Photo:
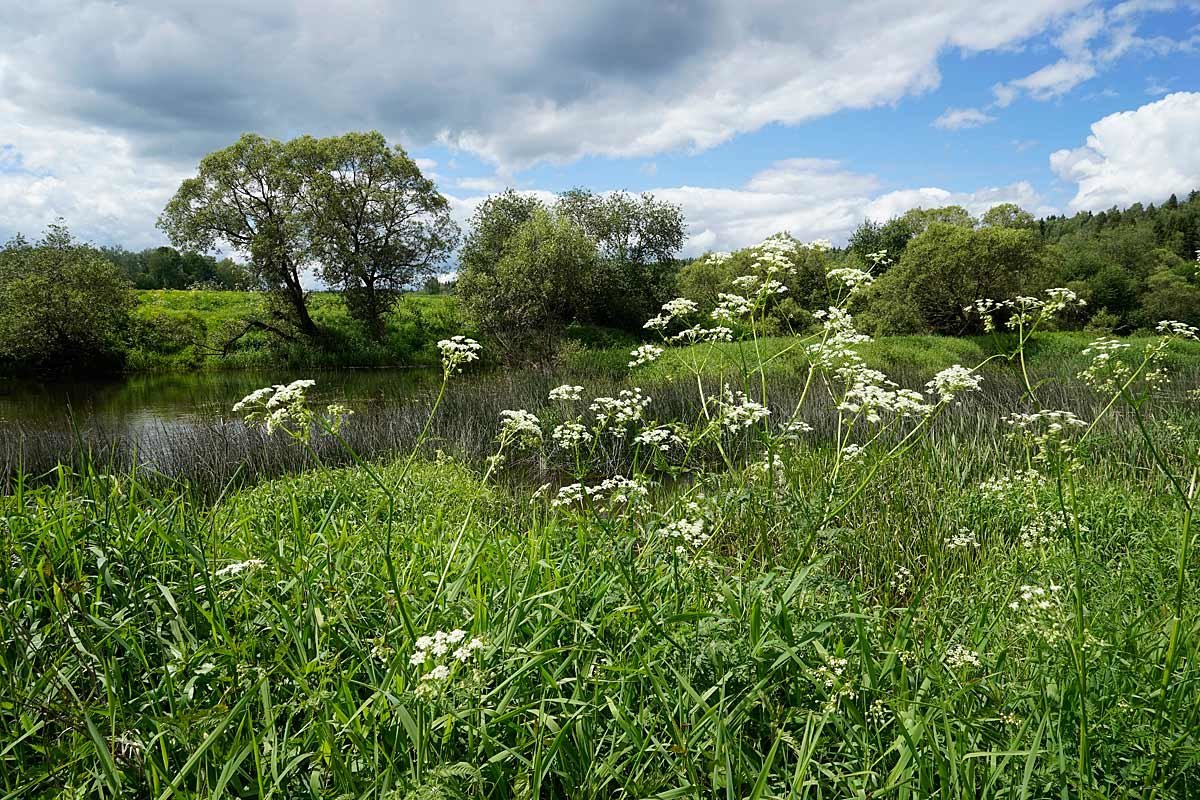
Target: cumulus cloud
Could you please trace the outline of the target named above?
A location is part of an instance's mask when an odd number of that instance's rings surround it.
[[[19,124],[0,102],[0,210],[0,233],[6,236],[21,232],[35,238],[48,224],[62,217],[79,238],[99,243],[120,242],[135,248],[162,243],[153,226],[159,213],[186,174],[169,164],[139,157],[128,140],[94,128],[66,129],[36,128]]]
[[[1139,201],[1161,199],[1171,193],[1185,193],[1200,186],[1200,149],[1196,145],[1200,122],[1200,92],[1179,92],[1134,110],[1112,114],[1094,123],[1085,144],[1081,147],[1056,151],[1050,155],[1050,168],[1063,180],[1077,184],[1077,191],[1069,205],[1074,210],[1098,210]]]
[[[973,53],[1018,46],[1086,5],[1086,0],[1034,0],[1014,5],[947,0],[933,14],[922,0],[879,0],[839,4],[835,12],[818,0],[790,3],[702,0],[690,4],[605,0],[553,3],[495,0],[483,14],[474,0],[429,3],[347,0],[334,6],[315,0],[213,0],[200,4],[186,0],[52,0],[0,16],[0,95],[5,101],[0,145],[27,167],[0,171],[0,197],[7,201],[5,226],[40,226],[48,213],[67,213],[76,224],[134,243],[154,238],[153,220],[178,176],[193,169],[200,156],[250,130],[277,137],[375,128],[409,147],[438,143],[473,152],[509,175],[537,162],[567,162],[586,156],[644,158],[668,151],[698,151],[773,123],[795,124],[844,110],[876,107],[938,86],[938,57],[949,51]],[[34,151],[53,141],[56,158],[40,161]]]
[[[751,177],[743,186],[736,188],[716,188],[689,186],[654,189],[655,196],[682,205],[689,228],[689,237],[683,253],[691,257],[707,250],[732,250],[758,243],[775,232],[786,231],[803,240],[825,238],[841,243],[866,218],[885,220],[916,207],[933,207],[958,204],[977,216],[998,203],[1012,202],[1038,214],[1054,213],[1030,183],[1023,181],[1006,186],[985,188],[971,192],[954,192],[936,187],[883,191],[877,178],[847,170],[837,161],[817,159],[791,159],[777,163]]]
[[[932,126],[946,130],[958,130],[979,127],[995,120],[995,118],[976,108],[948,108],[932,122]]]

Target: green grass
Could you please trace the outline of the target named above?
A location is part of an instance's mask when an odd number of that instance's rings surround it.
[[[436,340],[468,330],[454,297],[442,295],[407,294],[387,317],[387,331],[382,343],[371,339],[361,324],[349,317],[340,295],[330,292],[313,292],[309,299],[310,312],[323,335],[319,341],[286,342],[265,331],[250,331],[226,354],[221,347],[244,328],[245,320],[264,314],[265,298],[261,293],[229,291],[151,290],[137,292],[140,302],[134,313],[133,345],[126,367],[131,371],[163,371],[204,368],[296,367],[319,368],[429,365],[437,362]]]
[[[62,472],[51,485],[20,485],[0,502],[0,785],[5,797],[574,797],[895,798],[1192,797],[1200,793],[1200,631],[1187,504],[1171,480],[1195,475],[1200,418],[1178,385],[1152,402],[1110,417],[1075,448],[1071,469],[999,434],[1009,396],[969,393],[911,440],[912,422],[868,442],[854,426],[836,429],[867,444],[867,456],[850,462],[821,428],[795,442],[763,429],[696,440],[723,466],[684,470],[690,456],[629,453],[627,437],[601,439],[651,491],[629,503],[558,507],[517,477],[530,460],[572,472],[572,455],[548,444],[525,456],[511,449],[501,470],[449,458],[320,469],[204,500],[183,487],[152,488],[137,476]],[[869,359],[927,370],[986,351],[982,342],[907,338],[870,346]],[[1034,377],[1065,381],[1080,340],[1049,334],[1031,346]],[[446,656],[415,664],[419,637],[456,629],[483,642],[461,662]],[[679,520],[701,520],[709,538],[699,550],[663,532]],[[1033,463],[1044,478],[988,492],[983,481],[1019,477]],[[1094,416],[1103,402],[1083,391],[1062,398]],[[531,408],[544,419],[585,413],[580,406]],[[447,679],[429,679],[442,661],[452,666]],[[780,456],[777,466],[762,470],[763,452]],[[1196,349],[1175,345],[1177,362]]]
[[[669,355],[636,371],[638,380],[647,383],[685,378],[690,374],[688,365],[699,364],[705,374],[718,377],[737,375],[742,368],[756,364],[760,355],[765,364],[764,370],[769,377],[793,375],[806,368],[807,363],[799,339],[786,337],[764,337],[756,345],[751,341],[694,345],[670,349]],[[905,335],[878,338],[856,348],[869,367],[889,372],[928,376],[954,364],[976,365],[993,356],[1010,351],[1014,343],[1013,337]],[[1040,334],[1027,345],[1026,359],[1030,369],[1069,381],[1091,361],[1082,351],[1102,335],[1084,332],[1049,332]],[[567,368],[580,373],[616,373],[626,369],[630,348],[611,347],[573,354],[567,361]],[[1191,375],[1200,371],[1200,342],[1177,343],[1166,359],[1171,370]],[[1135,336],[1122,339],[1136,349],[1155,339],[1149,336]]]

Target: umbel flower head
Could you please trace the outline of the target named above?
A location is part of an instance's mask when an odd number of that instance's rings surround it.
[[[478,359],[482,347],[476,340],[460,335],[456,335],[446,339],[440,340],[437,345],[440,352],[444,371],[447,376],[460,373],[465,365]]]
[[[313,415],[307,404],[307,391],[315,385],[315,380],[301,379],[286,385],[276,385],[262,388],[250,393],[232,407],[234,412],[241,414],[248,427],[263,427],[269,435],[279,429],[305,428],[312,423]]]
[[[308,404],[307,391],[316,384],[312,379],[300,379],[286,385],[276,385],[259,389],[247,395],[233,406],[233,411],[242,415],[248,427],[263,427],[269,435],[281,430],[295,438],[302,438],[310,433],[313,421],[318,421],[330,432],[337,433],[345,419],[353,414],[352,410],[342,404],[333,404],[328,406],[324,417],[319,419]]]

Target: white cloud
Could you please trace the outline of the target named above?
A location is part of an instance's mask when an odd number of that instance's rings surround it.
[[[1035,100],[1049,100],[1060,96],[1093,77],[1098,73],[1088,58],[1077,60],[1065,58],[1059,61],[1042,68],[1020,79],[1010,82],[1010,87],[1028,92]]]
[[[1138,201],[1158,201],[1173,193],[1185,193],[1200,186],[1200,149],[1197,145],[1197,133],[1200,129],[1200,92],[1179,92],[1134,110],[1112,114],[1094,123],[1084,146],[1056,151],[1050,155],[1050,167],[1061,179],[1077,184],[1077,191],[1069,205],[1074,210],[1097,210]]]
[[[946,130],[958,130],[979,127],[995,120],[995,118],[976,108],[948,108],[931,123],[934,127]]]
[[[881,192],[876,178],[847,170],[837,161],[814,159],[793,159],[779,162],[753,176],[740,188],[677,187],[653,189],[654,196],[682,205],[690,233],[683,254],[693,256],[708,250],[732,250],[758,243],[775,232],[786,231],[803,240],[825,238],[842,243],[864,218],[887,219],[916,207],[931,207],[958,204],[977,216],[998,203],[1013,202],[1039,215],[1056,211],[1046,205],[1031,184],[1022,181],[1008,186],[984,188],[974,192],[954,192],[934,187]]]
[[[56,212],[101,238],[137,244],[158,239],[152,225],[177,177],[191,172],[200,157],[250,129],[271,136],[376,128],[410,148],[438,142],[482,156],[507,175],[537,162],[565,163],[586,156],[646,158],[665,152],[702,150],[771,124],[796,124],[844,110],[884,106],[939,86],[939,56],[1017,47],[1087,4],[1087,0],[1034,0],[1014,5],[947,0],[933,13],[923,0],[878,0],[843,3],[833,12],[822,0],[789,3],[707,0],[677,5],[618,0],[544,4],[523,0],[497,0],[484,10],[473,0],[426,4],[347,0],[334,10],[317,0],[213,0],[199,5],[189,0],[60,0],[33,4],[3,18],[0,54],[0,147],[11,145],[24,159],[38,141],[61,144],[41,173],[0,172],[0,192],[7,203],[0,228],[39,228]],[[483,191],[484,183],[462,184],[467,192]]]
[[[117,242],[136,248],[161,244],[165,240],[153,227],[159,214],[186,174],[162,162],[139,158],[128,139],[94,128],[73,129],[39,128],[23,124],[0,103],[0,147],[5,155],[0,168],[0,234],[9,235],[20,232],[33,239],[58,218],[64,219],[76,237],[101,244]]]
[[[476,177],[466,177],[455,179],[454,183],[459,188],[469,192],[490,193],[498,192],[504,189],[511,181],[507,182],[496,176],[480,176]]]
[[[424,177],[435,182],[441,179],[436,170],[437,166],[437,161],[429,158],[414,158],[413,161]]]
[[[1063,55],[1060,59],[1023,77],[993,86],[994,106],[1002,108],[1010,105],[1022,92],[1039,101],[1057,99],[1110,67],[1121,57],[1132,52],[1141,51],[1163,56],[1171,53],[1194,50],[1200,42],[1200,35],[1195,34],[1183,39],[1175,39],[1165,36],[1142,37],[1137,33],[1141,16],[1169,11],[1179,6],[1175,0],[1129,0],[1108,10],[1090,7],[1063,20],[1053,42]]]

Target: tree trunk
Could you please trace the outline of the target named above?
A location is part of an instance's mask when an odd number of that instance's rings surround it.
[[[286,276],[284,289],[287,302],[291,305],[295,315],[295,324],[302,333],[311,338],[316,338],[319,332],[307,308],[306,297],[298,272],[294,265],[289,265]]]

